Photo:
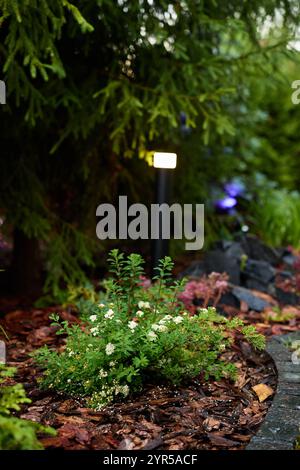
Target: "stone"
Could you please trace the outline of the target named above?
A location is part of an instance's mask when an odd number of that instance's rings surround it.
[[[286,410],[294,410],[299,411],[300,409],[299,397],[297,396],[281,394],[280,398],[278,398],[276,402],[276,406],[279,408]]]
[[[231,292],[225,292],[221,297],[219,303],[219,305],[224,305],[233,307],[238,308],[240,308],[240,302],[238,298]]]
[[[282,257],[282,262],[290,268],[293,268],[298,258],[289,251],[287,250],[285,250]]]
[[[246,263],[245,269],[243,271],[243,277],[245,281],[246,287],[253,289],[256,289],[266,291],[268,290],[268,285],[275,280],[276,271],[271,264],[265,261],[260,261],[252,259],[248,259]]]
[[[293,443],[288,443],[285,441],[280,440],[272,438],[273,439],[260,439],[262,438],[256,439],[255,436],[251,440],[249,445],[247,446],[246,450],[292,450],[293,448]]]
[[[277,249],[270,247],[266,245],[256,237],[251,235],[246,235],[248,236],[242,238],[240,243],[242,248],[247,256],[253,260],[264,261],[272,265],[272,266],[276,266],[280,261],[283,251],[282,249]]]
[[[208,274],[212,272],[226,272],[229,277],[229,281],[235,284],[240,284],[240,263],[238,259],[234,258],[227,254],[227,252],[223,252],[220,250],[213,250],[208,252],[204,258],[204,265],[206,273]]]
[[[232,294],[240,301],[243,301],[248,305],[249,309],[254,310],[260,312],[264,310],[264,308],[270,305],[268,302],[254,295],[251,291],[247,289],[242,287],[234,286],[232,290]]]
[[[230,245],[228,245],[225,251],[226,251],[226,255],[237,260],[238,260],[239,264],[243,256],[245,256],[245,253],[240,243],[238,242],[231,242]]]
[[[296,439],[299,434],[300,418],[300,367],[291,363],[291,352],[287,345],[287,340],[292,341],[299,339],[299,332],[295,332],[284,337],[273,337],[267,346],[267,351],[273,359],[278,372],[278,384],[275,397],[265,419],[258,432],[251,440],[246,449],[249,450],[290,450],[294,448],[294,444]]]
[[[285,305],[300,305],[300,296],[296,294],[297,293],[283,291],[283,290],[277,287],[276,288],[276,296],[279,302]]]
[[[203,261],[202,260],[198,261],[199,260],[192,262],[190,266],[177,276],[180,278],[187,277],[200,277],[204,275],[206,273]]]
[[[5,365],[6,361],[6,346],[4,342],[5,341],[0,340],[0,363],[4,363]]]
[[[295,439],[299,431],[299,422],[295,419],[294,423],[288,422],[283,423],[280,419],[279,415],[281,411],[278,411],[278,416],[273,416],[273,420],[269,420],[261,426],[260,430],[263,434],[265,438],[273,439],[277,439],[282,441],[293,442]],[[286,411],[284,409],[284,414]]]
[[[300,384],[300,373],[290,372],[283,372],[282,374],[283,380],[284,380],[289,383],[295,383]],[[299,427],[300,425],[300,418],[299,420]]]

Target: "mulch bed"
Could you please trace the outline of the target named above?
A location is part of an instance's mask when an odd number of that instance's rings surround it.
[[[18,310],[8,313],[1,323],[11,339],[7,342],[8,356],[8,363],[17,367],[19,371],[14,380],[23,384],[32,403],[24,406],[18,416],[55,427],[58,433],[56,437],[41,437],[45,448],[60,448],[71,450],[156,449],[171,450],[194,449],[243,449],[258,429],[263,420],[272,401],[272,396],[261,403],[252,387],[259,384],[267,384],[275,393],[277,381],[273,363],[266,353],[255,354],[247,344],[237,340],[232,352],[226,353],[227,359],[236,364],[238,368],[238,377],[235,383],[228,380],[217,382],[200,378],[178,388],[148,384],[141,394],[134,395],[124,403],[117,403],[98,412],[86,408],[83,402],[51,392],[39,390],[38,380],[41,375],[30,356],[31,352],[46,344],[52,347],[62,348],[65,339],[55,334],[55,328],[50,326],[49,314],[55,311],[60,311],[62,318],[71,321],[79,321],[73,312],[54,308],[29,310]]]

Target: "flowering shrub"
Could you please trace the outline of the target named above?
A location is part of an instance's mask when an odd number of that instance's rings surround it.
[[[140,390],[146,381],[169,381],[177,385],[184,380],[202,374],[206,377],[213,376],[217,378],[234,375],[235,369],[233,364],[226,363],[220,356],[233,341],[232,331],[236,330],[242,333],[255,346],[261,349],[264,345],[263,337],[257,333],[254,327],[244,327],[240,319],[229,320],[217,314],[214,308],[201,309],[198,315],[191,316],[178,299],[179,292],[183,289],[185,281],[170,282],[173,263],[169,257],[161,260],[153,283],[145,289],[140,280],[143,275],[142,258],[136,254],[132,254],[126,258],[116,250],[112,250],[109,257],[110,269],[113,277],[105,282],[106,294],[103,303],[96,304],[89,300],[83,300],[79,303],[82,314],[82,325],[70,325],[66,322],[60,323],[58,314],[53,316],[56,325],[60,325],[58,334],[67,334],[65,349],[61,352],[53,351],[45,347],[38,352],[37,361],[45,370],[42,386],[65,392],[74,396],[84,397],[90,406],[99,409],[115,399],[126,397],[131,392]]]
[[[196,310],[194,303],[195,300],[202,300],[202,307],[205,308],[208,306],[209,302],[212,302],[214,307],[217,306],[223,293],[227,292],[228,286],[228,275],[225,273],[219,273],[213,272],[208,276],[204,276],[199,280],[192,280],[187,282],[183,291],[179,293],[178,297],[184,304],[186,309],[188,309],[193,314]]]

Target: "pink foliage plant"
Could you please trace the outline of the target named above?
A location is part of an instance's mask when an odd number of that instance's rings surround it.
[[[196,313],[197,308],[194,303],[194,300],[202,301],[201,308],[206,308],[210,302],[214,308],[219,302],[222,295],[227,291],[228,287],[228,275],[225,273],[219,273],[213,272],[207,276],[204,276],[197,280],[192,280],[188,281],[186,285],[184,290],[178,295],[179,300],[183,302],[186,309],[192,313]]]

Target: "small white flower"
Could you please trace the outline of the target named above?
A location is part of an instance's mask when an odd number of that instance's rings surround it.
[[[89,317],[92,322],[93,322],[97,320],[97,315],[92,315]]]
[[[141,310],[143,308],[148,309],[152,308],[151,307],[150,303],[147,301],[148,302],[140,301],[138,302],[138,306]]]
[[[150,341],[155,341],[157,338],[157,336],[155,332],[154,331],[150,331],[147,335]]]
[[[172,320],[172,316],[170,315],[165,315],[163,318],[163,320],[167,321]]]
[[[75,352],[74,351],[70,351],[68,354],[69,357],[73,356],[74,354],[75,356]]]
[[[140,310],[139,309],[136,313],[136,314],[138,317],[142,317],[144,314],[144,312]]]
[[[95,336],[99,333],[99,331],[98,327],[94,327],[90,329],[90,331],[94,337]]]
[[[116,362],[114,361],[110,361],[109,364],[110,367],[114,367],[116,364]]]
[[[199,313],[206,314],[208,313],[208,309],[206,308],[200,308],[199,311]]]
[[[160,332],[164,332],[168,331],[168,330],[167,326],[163,325],[159,325],[159,327],[158,331]]]
[[[102,369],[100,369],[99,373],[99,377],[102,378],[107,377],[108,375],[107,371],[106,371]]]
[[[99,303],[98,306],[100,308],[104,308],[105,306],[105,304],[101,303]]]
[[[67,382],[70,383],[71,383],[71,379],[68,379]]]
[[[114,316],[114,311],[111,309],[110,308],[104,316],[106,319],[112,319]]]
[[[166,326],[163,324],[153,324],[151,328],[155,331],[164,332],[168,330],[167,326]]]
[[[138,323],[134,321],[130,321],[129,323],[128,321],[128,327],[133,331],[138,325]]]
[[[129,386],[127,385],[123,385],[125,386],[121,387],[121,393],[125,396],[127,396],[129,393]]]
[[[182,316],[178,316],[174,318],[173,319],[174,323],[178,324],[182,322],[183,320]]]
[[[115,345],[111,343],[108,343],[106,346],[106,347],[105,351],[107,355],[111,355],[114,351],[115,349]]]

